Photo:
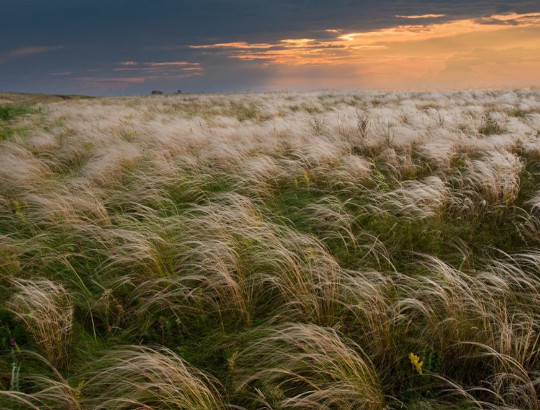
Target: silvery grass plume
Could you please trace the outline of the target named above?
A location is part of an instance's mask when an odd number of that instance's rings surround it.
[[[270,330],[267,335],[240,353],[236,360],[236,366],[239,376],[238,390],[248,389],[251,384],[259,385],[259,400],[264,408],[306,408],[379,409],[385,407],[386,400],[373,364],[361,348],[350,341],[344,342],[335,330],[314,325],[296,324],[285,324],[277,328]]]
[[[219,382],[188,364],[174,353],[164,348],[159,349],[137,346],[127,346],[122,349],[113,350],[100,359],[93,363],[93,369],[89,371],[81,392],[91,409],[159,408],[202,409],[224,409],[226,406],[219,392]]]
[[[70,296],[62,284],[56,283],[46,279],[36,280],[15,279],[13,285],[15,292],[12,300],[8,303],[7,307],[19,320],[23,322],[33,337],[36,344],[53,366],[66,367],[69,362],[69,350],[72,336],[73,314],[73,308]]]

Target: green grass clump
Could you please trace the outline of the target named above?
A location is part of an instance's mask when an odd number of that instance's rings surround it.
[[[13,122],[18,119],[18,118],[27,114],[33,114],[39,112],[35,108],[25,105],[20,105],[11,104],[7,105],[0,105],[0,141],[9,139],[18,134],[25,134],[25,129],[17,126],[13,125]]]
[[[488,114],[483,118],[483,122],[478,131],[481,134],[487,136],[495,134],[501,134],[506,131],[504,127],[496,120],[492,116]],[[525,117],[520,117],[523,118]]]
[[[5,121],[13,120],[17,117],[25,114],[34,112],[34,110],[30,108],[25,106],[11,105],[0,105],[0,120]]]

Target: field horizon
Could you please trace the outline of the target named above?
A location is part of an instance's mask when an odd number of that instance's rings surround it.
[[[540,90],[534,89],[387,92],[334,90],[291,92],[194,93],[109,97],[0,92],[0,409],[385,409],[540,409]]]

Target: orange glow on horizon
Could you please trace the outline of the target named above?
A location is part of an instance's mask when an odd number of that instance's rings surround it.
[[[274,75],[269,86],[310,86],[315,78],[320,87],[366,87],[384,89],[440,88],[531,87],[539,85],[540,59],[540,13],[517,14],[511,13],[479,18],[460,19],[422,24],[399,25],[372,31],[346,33],[338,29],[320,30],[333,36],[329,39],[302,38],[292,39],[282,39],[273,43],[253,43],[244,42],[195,45],[190,47],[218,51],[230,58],[274,68]],[[427,14],[415,16],[397,16],[408,19],[439,18],[445,15]]]

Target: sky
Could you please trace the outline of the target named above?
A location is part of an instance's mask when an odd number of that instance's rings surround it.
[[[165,92],[225,92],[333,89],[356,90],[420,90],[498,88],[539,88],[540,82],[540,1],[455,0],[450,2],[421,0],[151,0],[0,0],[0,91],[101,95],[136,95],[158,90]]]

